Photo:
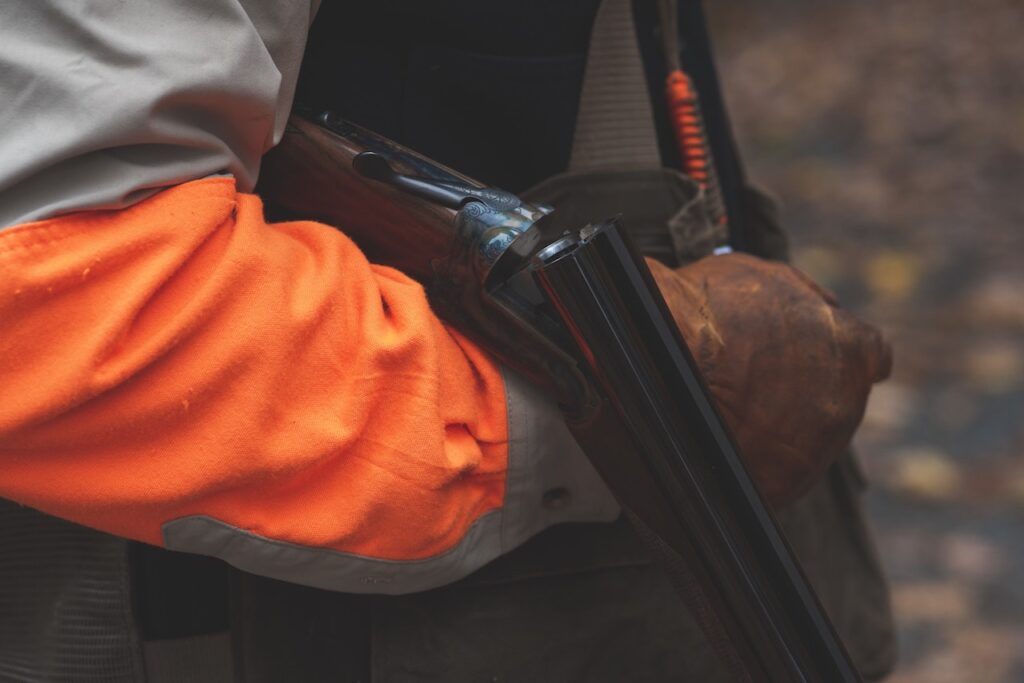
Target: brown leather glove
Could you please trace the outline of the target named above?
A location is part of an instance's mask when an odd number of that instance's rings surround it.
[[[779,507],[803,495],[848,445],[863,415],[871,385],[888,377],[891,367],[891,351],[878,330],[837,307],[835,297],[793,267],[738,253],[708,257],[674,271],[654,260],[647,261],[752,474],[771,505]]]

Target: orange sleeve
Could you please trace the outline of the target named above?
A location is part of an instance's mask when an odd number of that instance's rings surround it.
[[[436,320],[419,285],[394,270],[370,265],[351,241],[338,232],[310,222],[265,224],[258,197],[236,193],[232,179],[214,178],[178,185],[123,211],[78,213],[0,231],[0,495],[58,516],[126,537],[161,545],[166,524],[194,516],[277,542],[388,560],[415,560],[445,553],[457,545],[477,521],[503,504],[509,445],[505,389],[500,369],[483,352]]]

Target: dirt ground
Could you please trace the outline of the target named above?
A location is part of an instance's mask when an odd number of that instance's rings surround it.
[[[708,3],[723,83],[750,176],[780,196],[793,240],[795,262],[838,293],[844,304],[884,328],[895,346],[894,377],[875,391],[857,445],[873,484],[867,502],[893,586],[901,640],[901,663],[891,683],[1024,683],[1024,265],[1024,4],[1017,0],[841,0],[823,3],[806,0],[718,1]]]

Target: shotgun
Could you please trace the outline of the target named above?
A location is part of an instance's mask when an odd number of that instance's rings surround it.
[[[567,231],[555,225],[551,208],[527,204],[511,193],[491,188],[329,113],[292,116],[281,143],[264,158],[259,192],[278,215],[318,220],[341,227],[372,260],[398,268],[423,284],[437,314],[557,398],[573,436],[622,505],[640,535],[663,562],[679,594],[736,680],[751,683],[855,683],[861,678],[751,478],[648,269],[617,218]]]

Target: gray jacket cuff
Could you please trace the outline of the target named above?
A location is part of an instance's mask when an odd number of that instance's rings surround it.
[[[562,414],[552,400],[514,372],[505,370],[510,442],[506,500],[503,511],[502,540],[503,552],[507,552],[546,528],[558,523],[612,521],[620,514],[619,506],[603,481],[586,458],[564,424]]]

